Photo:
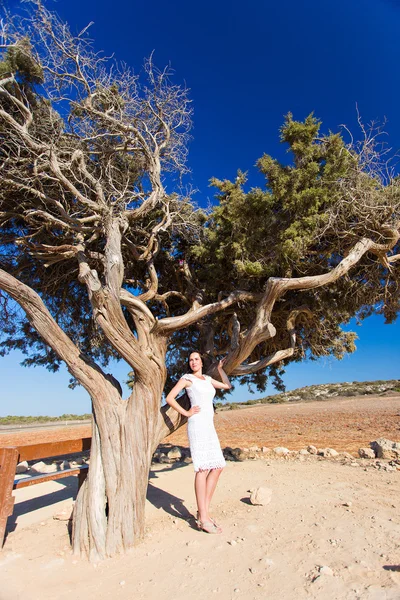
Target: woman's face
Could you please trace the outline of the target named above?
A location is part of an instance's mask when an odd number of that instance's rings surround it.
[[[197,371],[202,367],[202,361],[200,356],[198,352],[194,352],[190,355],[189,360],[189,365],[192,371],[196,372]]]

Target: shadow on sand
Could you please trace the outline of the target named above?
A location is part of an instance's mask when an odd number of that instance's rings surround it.
[[[78,481],[76,476],[70,476],[57,481],[58,484],[64,486],[60,489],[52,492],[19,502],[15,504],[13,514],[8,518],[6,531],[6,535],[16,530],[18,526],[17,519],[21,516],[33,511],[70,499],[73,502],[76,498],[78,487]],[[177,462],[169,467],[155,471],[150,471],[149,476],[149,483],[147,493],[147,500],[157,508],[163,510],[174,517],[187,521],[195,529],[194,517],[183,504],[183,499],[177,497],[151,484],[151,479],[157,478],[157,473],[169,471],[187,466],[186,464]],[[39,491],[41,483],[36,487],[35,491]]]

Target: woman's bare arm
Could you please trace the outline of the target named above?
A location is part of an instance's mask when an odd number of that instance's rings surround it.
[[[189,418],[200,411],[200,407],[196,406],[191,407],[191,408],[188,412],[182,407],[179,404],[175,399],[179,392],[186,388],[190,386],[190,381],[181,378],[168,394],[166,398],[166,402],[173,408],[182,415]]]
[[[223,382],[212,379],[211,378],[211,382],[215,389],[222,389],[227,390],[232,388],[232,386],[224,370],[223,369],[224,360],[219,361],[218,370],[220,376]]]

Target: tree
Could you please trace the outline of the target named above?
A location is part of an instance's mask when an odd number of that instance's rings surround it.
[[[220,356],[226,355],[226,373],[264,389],[268,375],[280,385],[279,365],[328,353],[340,356],[354,348],[354,335],[343,333],[339,325],[355,315],[361,318],[378,309],[392,321],[398,313],[399,182],[383,165],[385,154],[367,130],[360,146],[345,143],[341,135],[319,135],[320,124],[312,115],[301,124],[288,115],[281,133],[294,157],[293,165],[282,165],[265,155],[257,164],[266,177],[267,189],[244,190],[246,176],[240,172],[235,182],[213,180],[218,189],[218,203],[209,215],[196,208],[188,195],[181,192],[180,179],[184,173],[191,114],[187,91],[171,83],[169,70],[158,72],[151,60],[146,63],[146,83],[124,66],[112,65],[94,51],[85,30],[75,38],[58,18],[39,3],[32,6],[28,20],[6,18],[0,67],[0,121],[2,186],[0,192],[0,269],[2,353],[18,348],[27,354],[26,365],[41,364],[55,370],[64,361],[75,381],[85,387],[93,402],[93,428],[90,472],[78,495],[74,511],[73,548],[95,560],[124,551],[143,537],[145,500],[151,457],[160,440],[186,421],[175,411],[161,407],[161,397],[168,378],[182,370],[186,350],[196,348],[209,355],[211,374]],[[104,370],[111,358],[123,358],[132,370],[131,395],[123,400],[120,383]],[[167,194],[164,181],[175,182],[174,193]]]

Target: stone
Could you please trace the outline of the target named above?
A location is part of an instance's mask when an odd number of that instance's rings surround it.
[[[309,445],[307,448],[308,453],[314,455],[316,455],[318,451],[316,447],[312,445]]]
[[[57,465],[55,464],[47,464],[42,461],[39,461],[31,466],[31,472],[34,473],[41,474],[52,473],[57,471]]]
[[[18,463],[16,467],[16,474],[21,474],[27,472],[29,469],[28,463],[27,461],[23,461],[19,463]]]
[[[358,453],[360,458],[370,459],[374,459],[375,457],[375,453],[373,449],[371,448],[359,448]]]
[[[370,443],[371,450],[374,450],[376,457],[389,460],[395,460],[400,458],[400,442],[394,442],[390,440],[384,438],[380,438]]]
[[[170,459],[180,459],[182,458],[182,454],[180,449],[177,447],[173,447],[168,451],[167,456]]]
[[[252,446],[249,448],[250,452],[259,452],[260,450],[260,448],[259,447],[255,445],[256,446]]]
[[[342,454],[343,458],[347,459],[352,460],[354,459],[353,455],[347,452],[343,452]]]
[[[249,450],[238,448],[234,448],[236,449],[232,449],[231,453],[235,460],[240,461],[248,460],[251,459],[255,459],[257,458],[257,454]]]
[[[333,576],[333,572],[331,568],[327,566],[320,566],[319,569],[319,573],[320,575],[324,575]]]
[[[70,506],[65,508],[59,512],[53,515],[53,519],[55,520],[62,521],[69,521],[72,517],[72,506]]]
[[[62,470],[70,469],[71,467],[71,465],[69,461],[65,460],[61,462],[59,466],[59,469]]]
[[[264,446],[261,448],[261,452],[264,453],[270,453],[271,451],[271,449],[267,447]]]
[[[326,449],[321,449],[317,452],[319,456],[322,456],[326,458],[336,457],[340,454],[337,451],[331,448],[324,448]]]
[[[232,540],[227,543],[230,544],[232,546],[238,545],[237,544],[236,540]]]
[[[308,450],[306,449],[302,449],[299,451],[299,455],[306,456],[304,455],[308,455],[310,454]]]
[[[250,503],[253,505],[263,505],[263,506],[267,505],[271,502],[272,496],[272,489],[263,487],[258,487],[251,493],[250,498]]]
[[[163,464],[170,464],[171,462],[171,460],[166,455],[162,454],[159,459],[159,462]]]
[[[273,449],[273,452],[278,455],[285,455],[289,454],[289,450],[287,448],[283,447],[277,447]]]

